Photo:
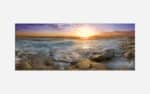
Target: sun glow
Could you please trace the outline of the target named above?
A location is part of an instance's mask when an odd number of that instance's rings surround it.
[[[96,33],[94,29],[95,28],[89,27],[79,27],[81,28],[77,28],[76,32],[76,36],[82,38],[86,39],[91,37],[95,35],[96,35]]]

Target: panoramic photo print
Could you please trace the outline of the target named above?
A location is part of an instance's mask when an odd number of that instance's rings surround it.
[[[71,70],[87,70],[91,71],[98,70],[135,70],[135,23],[44,23],[16,23],[15,26],[15,70]]]

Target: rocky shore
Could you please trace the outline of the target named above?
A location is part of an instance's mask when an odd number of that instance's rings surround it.
[[[119,53],[115,50],[117,49],[103,49],[99,48],[89,49],[67,49],[63,50],[51,49],[48,54],[46,54],[38,52],[33,52],[17,49],[16,48],[15,55],[16,53],[15,69],[18,70],[116,70],[116,69],[111,68],[108,66],[109,62],[111,62],[112,60],[113,63],[114,58],[125,58],[129,63],[130,64],[135,62],[131,62],[135,60],[135,49],[134,44],[135,46],[135,40],[132,38],[128,38],[130,39],[121,42],[120,47],[121,51]],[[129,70],[129,69],[134,70],[134,67],[133,64],[131,68],[127,66],[128,67],[125,67],[117,68],[117,70]]]
[[[49,56],[37,54],[30,54],[26,52],[23,56],[22,59],[16,59],[16,70],[106,70],[107,68],[108,67],[104,64],[100,62],[96,62],[89,59],[86,59],[80,58],[78,61],[73,59],[71,60],[70,61],[69,56],[67,60],[66,57],[64,61],[61,57],[59,61],[57,61],[49,57]],[[101,57],[96,57],[99,58]]]

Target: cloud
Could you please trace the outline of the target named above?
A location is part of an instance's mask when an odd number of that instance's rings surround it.
[[[84,26],[90,26],[96,28],[98,29],[96,30],[109,31],[115,31],[120,30],[118,31],[123,30],[121,31],[126,30],[133,30],[135,29],[135,25],[133,24],[87,24],[89,23],[85,24],[83,22],[83,24],[81,23],[77,24],[71,23],[67,24],[63,23],[59,23],[43,24],[33,24],[35,23],[31,24],[18,24],[20,23],[16,24],[16,31],[50,31],[48,32],[55,31],[71,31],[72,29]]]

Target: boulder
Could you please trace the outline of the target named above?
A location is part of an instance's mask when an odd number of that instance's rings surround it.
[[[95,62],[91,63],[91,69],[94,70],[106,70],[107,68],[108,67],[104,64],[102,63],[98,63]]]
[[[76,66],[78,67],[76,68],[83,69],[89,69],[92,62],[93,61],[91,61],[88,59],[84,59],[80,61],[79,61]]]
[[[105,50],[98,54],[94,54],[89,58],[92,60],[98,62],[104,61],[112,59],[115,55],[115,50],[113,49],[107,49],[109,50]]]

